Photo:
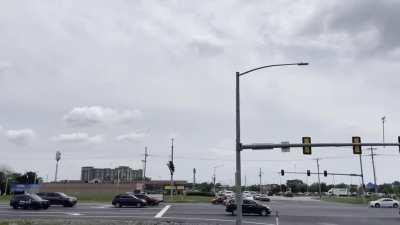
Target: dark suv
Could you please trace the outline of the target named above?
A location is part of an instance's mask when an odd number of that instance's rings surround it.
[[[65,207],[73,207],[77,202],[77,198],[69,196],[63,193],[59,192],[41,192],[36,194],[38,195],[42,198],[49,201],[50,205],[61,205]]]
[[[159,205],[159,204],[161,201],[155,198],[149,196],[145,194],[134,194],[134,196],[138,198],[146,201],[147,205],[152,205],[150,206],[158,205]]]
[[[116,196],[115,196],[112,202],[113,205],[118,208],[125,206],[131,206],[142,207],[146,206],[146,201],[142,199],[140,199],[131,194],[120,194]]]
[[[26,209],[46,209],[50,207],[49,201],[43,199],[39,196],[35,194],[20,194],[18,195],[14,195],[10,200],[10,206],[15,209],[21,208]]]
[[[258,202],[251,200],[244,199],[246,200],[243,200],[242,211],[243,213],[254,214],[258,214],[264,216],[271,214],[271,210],[268,206],[256,203]],[[234,215],[237,208],[235,202],[233,201],[229,203],[228,203],[226,207],[226,211],[232,213],[232,215]]]

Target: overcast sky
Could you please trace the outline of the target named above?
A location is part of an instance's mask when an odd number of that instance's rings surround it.
[[[256,66],[280,63],[309,62],[310,66],[270,68],[249,74],[241,79],[242,143],[289,141],[293,143],[301,142],[301,136],[311,136],[313,142],[350,142],[352,136],[360,136],[364,142],[382,141],[381,117],[386,116],[386,142],[396,142],[400,132],[400,106],[398,102],[400,94],[400,27],[400,2],[395,0],[323,1],[263,1],[259,0],[243,1],[222,0],[218,1],[125,1],[121,0],[107,1],[18,1],[10,0],[0,2],[0,165],[6,165],[19,172],[33,170],[49,180],[54,179],[56,150],[62,151],[59,178],[64,179],[79,179],[81,166],[107,167],[126,166],[141,168],[145,145],[149,148],[148,175],[154,179],[168,179],[169,172],[166,166],[170,152],[170,137],[175,138],[176,179],[192,180],[192,169],[197,168],[197,181],[211,181],[213,167],[217,165],[217,182],[234,184],[234,151],[235,125],[234,102],[235,72],[248,70]],[[285,154],[279,151],[243,151],[243,180],[250,184],[258,182],[257,174],[260,167],[263,172],[263,183],[279,183],[278,171],[317,171],[314,158],[321,157],[321,170],[342,173],[360,173],[359,158],[353,155],[351,148],[314,149],[312,156],[304,156],[299,148]],[[377,149],[376,165],[379,183],[400,180],[400,156],[398,148],[387,147]],[[371,157],[363,157],[366,181],[373,181]],[[361,183],[357,178],[329,177],[321,179],[329,183],[336,182]],[[281,180],[297,178],[306,180],[306,176],[288,176]],[[309,178],[309,182],[317,181],[315,176]]]

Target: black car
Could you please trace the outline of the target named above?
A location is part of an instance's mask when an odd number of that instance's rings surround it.
[[[243,213],[252,214],[258,214],[264,216],[271,214],[271,210],[268,206],[260,204],[253,200],[249,200],[245,199],[244,201],[243,199],[242,211]],[[232,213],[232,215],[234,215],[237,208],[235,202],[230,202],[226,207],[226,211]]]
[[[15,209],[21,208],[26,209],[48,209],[50,206],[49,201],[43,199],[39,196],[35,194],[20,194],[18,195],[14,195],[10,200],[10,206]]]
[[[59,192],[41,192],[36,194],[38,195],[42,198],[49,201],[50,205],[61,205],[65,207],[73,207],[77,202],[77,198],[69,196],[63,193]]]
[[[158,205],[159,205],[159,204],[161,201],[155,198],[149,196],[145,194],[134,194],[134,196],[138,198],[146,201],[147,205],[152,205],[150,206]]]
[[[142,207],[146,206],[146,201],[142,199],[140,199],[131,194],[120,194],[116,196],[115,196],[112,202],[113,205],[118,208],[125,206],[129,206]]]

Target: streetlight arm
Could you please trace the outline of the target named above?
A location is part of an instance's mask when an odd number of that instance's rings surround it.
[[[270,67],[285,66],[297,65],[300,66],[308,65],[308,63],[306,63],[300,62],[302,63],[297,63],[281,64],[276,64],[264,66],[258,67],[241,73],[239,73],[239,76],[241,76],[254,71]]]

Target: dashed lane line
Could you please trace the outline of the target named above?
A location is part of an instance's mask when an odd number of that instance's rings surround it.
[[[161,218],[171,206],[172,205],[166,205],[162,210],[155,215],[155,218]]]

